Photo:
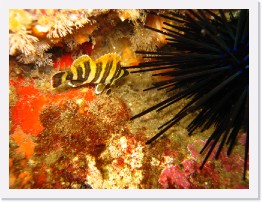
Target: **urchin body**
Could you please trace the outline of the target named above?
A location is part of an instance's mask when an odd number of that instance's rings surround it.
[[[210,136],[200,153],[207,152],[200,169],[202,169],[208,158],[217,144],[218,146],[215,156],[217,159],[223,146],[228,145],[227,155],[230,154],[241,130],[247,133],[246,138],[245,160],[244,167],[244,179],[247,165],[249,134],[248,132],[249,96],[249,16],[248,10],[188,10],[184,13],[172,12],[166,15],[158,14],[165,19],[163,31],[150,27],[147,28],[167,36],[167,45],[155,52],[137,51],[138,54],[143,54],[145,58],[152,58],[151,62],[144,62],[129,68],[138,69],[132,72],[161,71],[160,73],[154,73],[153,76],[160,77],[159,81],[152,84],[152,87],[146,90],[155,89],[164,90],[171,92],[170,97],[162,101],[131,118],[134,119],[139,117],[154,110],[159,111],[184,98],[189,98],[190,101],[171,119],[159,127],[159,132],[146,142],[149,144],[155,140],[173,126],[190,113],[198,111],[198,114],[187,127],[190,136],[198,127],[203,131],[215,124],[215,130]],[[157,15],[155,12],[150,14]],[[180,88],[184,90],[177,91]]]

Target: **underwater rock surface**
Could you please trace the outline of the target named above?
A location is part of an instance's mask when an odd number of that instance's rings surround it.
[[[68,69],[75,59],[84,54],[88,54],[94,60],[107,53],[115,52],[122,56],[121,66],[129,66],[137,64],[144,59],[135,54],[135,50],[143,49],[149,51],[155,50],[166,43],[165,37],[144,28],[145,24],[161,29],[162,23],[161,18],[148,16],[146,10],[10,10],[10,27],[9,100],[10,117],[9,124],[9,154],[9,187],[13,189],[53,188],[92,189],[138,189],[195,188],[199,189],[220,188],[249,188],[248,180],[242,181],[245,142],[241,141],[246,135],[242,134],[232,154],[228,157],[223,149],[218,160],[208,160],[205,166],[200,172],[199,168],[203,157],[199,152],[212,131],[212,128],[202,133],[198,132],[189,137],[186,127],[193,115],[183,119],[166,134],[150,145],[145,145],[146,141],[156,133],[159,121],[163,119],[167,120],[186,103],[182,100],[177,102],[172,110],[149,114],[130,122],[130,117],[155,103],[157,98],[167,98],[166,93],[157,91],[142,91],[150,86],[153,79],[149,73],[141,74],[131,74],[120,80],[112,87],[109,96],[105,92],[97,96],[94,92],[94,84],[89,84],[76,88],[68,88],[51,90],[50,83],[51,76],[57,71]],[[162,14],[169,11],[158,10]]]

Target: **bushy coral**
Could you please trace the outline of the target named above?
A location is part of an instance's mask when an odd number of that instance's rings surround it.
[[[147,15],[145,10],[138,10],[134,9],[126,10],[114,10],[78,9],[74,10],[46,9],[40,10],[36,9],[20,10],[10,9],[9,23],[10,27],[9,46],[9,54],[17,56],[18,61],[25,64],[33,64],[38,67],[45,66],[51,66],[53,61],[62,56],[55,51],[59,47],[63,48],[63,54],[81,49],[81,45],[87,42],[91,42],[95,51],[94,58],[98,57],[109,52],[117,51],[120,55],[127,56],[133,60],[138,60],[134,54],[135,49],[142,46],[151,50],[153,42],[145,43],[144,37],[138,37],[144,30],[143,26],[147,20]],[[126,49],[131,46],[130,41],[133,45],[133,49]],[[126,60],[124,65],[129,65],[128,60]],[[135,36],[140,40],[135,40]],[[125,44],[121,42],[126,41]],[[148,33],[145,34],[149,37]]]
[[[20,30],[15,33],[10,33],[9,36],[9,54],[12,55],[16,55],[19,53],[21,53],[27,56],[30,55],[34,54],[36,52],[36,48],[33,43],[39,41],[38,38],[33,36],[29,34],[31,32],[23,30]]]
[[[30,27],[33,20],[33,16],[28,12],[26,10],[20,9],[10,9],[9,12],[9,27],[10,31],[14,33],[15,32],[22,30],[26,30],[29,26]]]

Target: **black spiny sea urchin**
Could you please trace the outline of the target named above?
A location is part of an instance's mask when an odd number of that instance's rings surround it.
[[[224,144],[228,145],[227,155],[230,154],[235,143],[240,130],[246,131],[246,145],[245,150],[244,173],[243,178],[245,178],[247,163],[249,144],[249,67],[249,14],[248,10],[187,10],[182,12],[170,12],[166,15],[149,12],[153,15],[159,15],[165,19],[163,30],[158,30],[154,28],[146,26],[149,29],[167,36],[168,44],[154,52],[137,51],[138,54],[143,54],[145,58],[151,58],[153,61],[140,63],[140,65],[127,68],[138,68],[132,73],[160,70],[166,70],[152,75],[155,76],[164,77],[159,81],[153,83],[151,88],[145,90],[155,89],[166,90],[173,93],[170,97],[134,116],[131,119],[140,117],[154,110],[159,111],[184,98],[190,98],[188,103],[171,119],[159,127],[159,132],[148,141],[147,144],[151,143],[186,116],[190,113],[200,111],[198,114],[187,127],[190,136],[196,128],[201,128],[202,132],[207,129],[212,125],[215,125],[215,129],[200,152],[201,154],[207,149],[207,153],[200,168],[201,170],[217,144],[218,144],[215,157],[217,159]],[[175,90],[182,87],[182,91]]]

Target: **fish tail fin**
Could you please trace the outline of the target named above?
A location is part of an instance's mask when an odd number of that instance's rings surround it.
[[[51,80],[51,86],[52,88],[56,88],[63,84],[64,82],[65,84],[66,78],[66,72],[62,71],[61,71],[59,72],[58,72],[52,75]]]

